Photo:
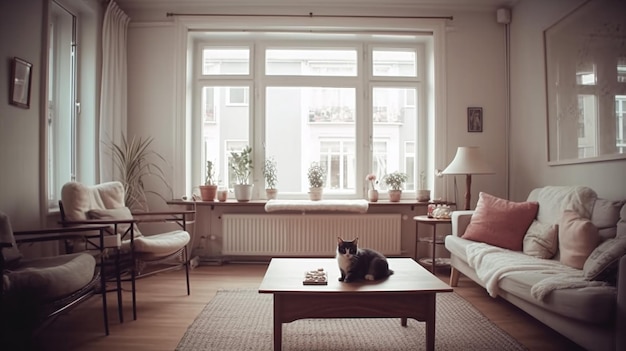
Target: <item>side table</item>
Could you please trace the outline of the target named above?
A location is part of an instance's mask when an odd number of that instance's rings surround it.
[[[442,224],[451,224],[451,218],[432,218],[425,215],[419,215],[412,218],[416,221],[416,229],[415,252],[415,259],[419,262],[424,265],[431,264],[431,272],[435,275],[435,270],[438,263],[436,257],[436,245],[440,245],[445,242],[442,240],[437,240],[437,225]],[[432,244],[432,252],[430,258],[425,258],[417,259],[418,245],[419,242],[428,242]],[[418,228],[420,223],[430,225],[432,226],[432,239],[419,239],[419,233]],[[438,265],[447,265],[446,261],[441,260]]]

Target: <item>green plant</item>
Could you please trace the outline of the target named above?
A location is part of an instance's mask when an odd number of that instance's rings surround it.
[[[311,188],[323,187],[325,182],[326,173],[325,169],[316,162],[312,162],[307,173],[309,184]]]
[[[401,190],[404,183],[407,181],[408,177],[406,173],[396,171],[385,175],[382,180],[387,186],[390,190]]]
[[[420,182],[420,190],[426,190],[426,175],[424,171],[421,171],[420,174],[420,178],[419,176]]]
[[[250,146],[246,146],[239,152],[231,151],[230,168],[234,173],[236,178],[237,184],[248,184],[250,175],[253,168],[252,160],[251,156],[252,150]]]
[[[268,190],[269,189],[275,189],[277,181],[277,164],[275,160],[271,157],[266,159],[264,164],[263,173]]]
[[[118,172],[117,174],[124,187],[125,193],[125,204],[129,209],[147,211],[148,209],[146,194],[150,193],[156,195],[165,201],[167,201],[164,196],[155,191],[147,190],[145,186],[145,178],[152,177],[164,184],[169,191],[171,196],[172,190],[166,179],[163,169],[159,166],[158,161],[167,164],[166,160],[160,154],[149,148],[154,138],[134,138],[127,140],[126,136],[122,135],[122,141],[120,145],[114,143],[110,145],[111,150],[113,157],[114,164]]]
[[[215,179],[214,181],[215,171],[213,166],[213,162],[207,159],[206,164],[206,171],[204,185],[215,185]]]

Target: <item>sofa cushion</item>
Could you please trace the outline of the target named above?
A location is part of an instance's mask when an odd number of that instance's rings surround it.
[[[573,210],[566,210],[563,214],[559,226],[559,232],[558,237],[559,243],[560,261],[565,264],[573,268],[582,269],[585,262],[593,250],[597,247],[600,240],[597,228],[593,225],[591,221],[582,217]]]
[[[558,249],[558,225],[554,224],[547,224],[534,220],[531,224],[523,240],[523,251],[525,254],[540,258],[548,259],[554,257]]]
[[[595,201],[591,218],[592,223],[598,228],[600,236],[602,240],[613,238],[616,236],[617,224],[620,219],[620,212],[626,201],[615,201],[599,198]]]
[[[523,237],[536,215],[539,205],[535,202],[515,202],[499,198],[483,192],[480,192],[476,209],[466,230],[462,237],[466,239],[485,243],[516,251],[521,251],[523,247]]]
[[[583,273],[586,280],[603,280],[615,283],[617,271],[617,268],[620,258],[626,254],[626,236],[622,236],[622,237],[610,239],[605,241],[593,250],[585,262],[583,268]]]
[[[614,323],[616,303],[616,288],[612,286],[591,286],[575,288],[565,288],[553,290],[540,301],[532,296],[531,292],[532,286],[544,279],[549,279],[553,274],[546,272],[521,272],[517,274],[511,274],[502,278],[499,283],[500,295],[508,299],[507,294],[511,294],[532,304],[552,312],[587,323],[603,324]]]
[[[582,186],[547,186],[532,190],[526,201],[535,201],[539,203],[539,208],[536,219],[543,223],[558,223],[564,210],[573,210],[585,218],[590,218],[597,195],[592,189]]]

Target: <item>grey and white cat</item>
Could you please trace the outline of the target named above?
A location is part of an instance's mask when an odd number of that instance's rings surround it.
[[[336,255],[341,273],[339,281],[348,282],[358,281],[363,279],[372,281],[375,280],[383,279],[393,274],[393,271],[389,269],[387,260],[385,256],[375,250],[364,248],[362,249],[358,248],[358,237],[352,241],[344,241],[342,238],[338,237],[337,255]]]

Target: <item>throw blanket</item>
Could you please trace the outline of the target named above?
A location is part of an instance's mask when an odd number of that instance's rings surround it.
[[[466,252],[469,266],[474,269],[486,288],[491,297],[497,297],[499,292],[498,281],[509,275],[531,271],[539,273],[547,273],[552,275],[536,283],[531,289],[531,294],[536,300],[541,300],[555,289],[568,288],[574,288],[607,285],[603,282],[585,280],[581,271],[552,260],[541,259],[518,252],[497,247],[482,243],[473,243],[466,246]]]
[[[288,211],[339,211],[365,213],[368,209],[368,201],[362,199],[357,200],[322,200],[318,201],[302,200],[270,200],[265,204],[265,212]]]

